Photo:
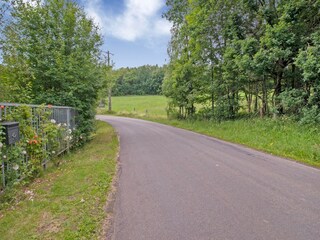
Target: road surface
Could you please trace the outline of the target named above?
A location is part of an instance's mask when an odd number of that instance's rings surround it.
[[[141,120],[108,116],[98,116],[99,119],[106,121],[115,127],[120,136],[120,160],[121,170],[114,208],[114,216],[112,232],[112,239],[119,240],[217,240],[270,240],[275,239],[286,240],[320,240],[320,171],[316,169],[287,160],[188,131]]]

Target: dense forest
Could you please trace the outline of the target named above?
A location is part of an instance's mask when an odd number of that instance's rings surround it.
[[[221,119],[233,119],[243,113],[248,113],[263,116],[271,115],[275,117],[282,116],[291,117],[302,122],[309,123],[320,123],[320,0],[184,0],[166,0],[168,9],[164,15],[172,24],[172,36],[168,50],[171,61],[167,68],[163,89],[164,94],[172,99],[171,105],[179,108],[179,114],[182,118],[199,114],[205,117]]]
[[[165,67],[154,66],[148,65],[143,66],[134,68],[121,68],[113,71],[114,79],[115,83],[111,93],[115,96],[134,95],[160,95],[165,72]]]

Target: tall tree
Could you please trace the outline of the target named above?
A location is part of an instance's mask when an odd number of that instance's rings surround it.
[[[176,107],[187,106],[190,102],[205,105],[211,101],[211,115],[220,118],[235,118],[239,110],[245,106],[241,106],[243,95],[246,101],[246,110],[250,112],[259,113],[263,117],[272,110],[275,116],[283,114],[300,114],[297,106],[308,109],[311,101],[315,104],[317,92],[316,82],[305,77],[315,74],[317,68],[313,61],[317,57],[316,48],[319,43],[314,39],[320,27],[320,0],[291,0],[287,1],[277,0],[260,1],[256,0],[235,1],[209,0],[200,0],[178,1],[171,0],[166,2],[169,9],[165,15],[172,24],[172,38],[168,49],[170,54],[170,62],[164,85],[166,95],[171,98]],[[292,101],[295,96],[298,101]],[[309,69],[313,69],[311,75]],[[304,99],[304,104],[300,99]]]
[[[76,2],[65,0],[48,0],[43,2],[39,0],[25,2],[21,0],[16,2],[11,14],[14,21],[5,29],[4,64],[9,70],[8,79],[17,85],[18,90],[12,95],[14,100],[44,104],[66,105],[76,107],[79,112],[79,129],[84,133],[88,133],[92,130],[95,111],[95,106],[97,95],[97,91],[101,85],[102,75],[100,59],[102,40],[98,27],[86,15],[83,9]],[[29,99],[16,99],[19,95],[19,89],[30,89]]]

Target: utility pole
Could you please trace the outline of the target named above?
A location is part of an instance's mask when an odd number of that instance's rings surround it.
[[[110,82],[108,90],[108,111],[111,112],[112,110],[112,87]],[[106,53],[107,55],[107,65],[109,69],[111,65],[110,64],[110,59],[111,61],[110,55],[114,56],[112,55],[115,55],[108,50]]]

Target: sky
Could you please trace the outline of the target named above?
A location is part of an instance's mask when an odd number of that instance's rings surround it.
[[[170,30],[171,26],[169,22],[162,17],[165,7],[165,0],[78,0],[88,14],[99,26],[105,42],[102,50],[109,51],[113,54],[111,58],[116,68],[125,67],[135,67],[148,64],[151,65],[162,65],[168,62],[167,48],[170,37]]]

